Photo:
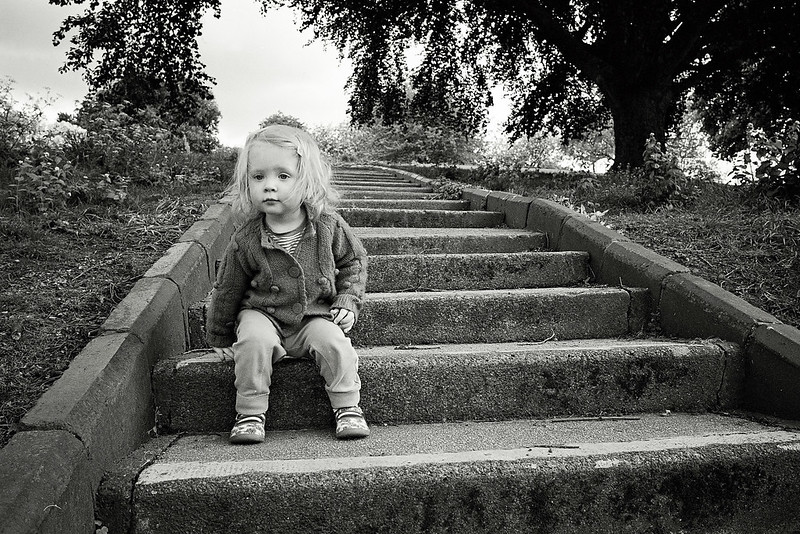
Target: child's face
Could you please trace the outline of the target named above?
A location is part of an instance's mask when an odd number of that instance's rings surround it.
[[[293,196],[292,192],[298,178],[299,157],[293,149],[281,147],[265,142],[255,142],[249,151],[248,164],[248,185],[250,198],[255,208],[266,215],[268,221],[280,221],[290,219],[298,214],[302,201],[297,194]]]

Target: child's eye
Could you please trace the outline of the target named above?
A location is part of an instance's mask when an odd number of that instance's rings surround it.
[[[282,180],[287,180],[291,178],[291,177],[292,176],[287,173],[282,173],[280,174],[279,175],[279,179]]]
[[[256,180],[254,181],[259,181],[263,179],[263,175],[261,174],[253,174],[255,175],[251,175],[251,179]]]

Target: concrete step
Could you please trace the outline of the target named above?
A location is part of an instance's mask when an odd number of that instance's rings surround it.
[[[800,524],[800,493],[795,486],[800,469],[800,434],[794,429],[763,425],[747,419],[710,414],[694,415],[672,413],[669,417],[647,414],[625,419],[597,420],[558,419],[389,426],[374,425],[370,438],[354,442],[337,442],[328,430],[271,432],[264,445],[230,446],[225,435],[194,435],[156,439],[108,474],[98,494],[98,515],[105,524],[120,525],[116,531],[138,533],[213,532],[448,532],[481,533],[530,532],[610,533],[669,532],[794,532]]]
[[[465,200],[417,199],[342,199],[339,205],[342,208],[372,208],[395,209],[413,209],[436,210],[450,210],[465,211],[470,209],[470,202]]]
[[[429,186],[425,186],[421,184],[414,184],[410,183],[400,184],[382,184],[376,185],[363,185],[359,184],[347,185],[338,185],[335,187],[337,191],[353,191],[357,192],[364,191],[393,192],[400,192],[404,193],[409,192],[432,192],[433,188]]]
[[[387,170],[362,168],[348,168],[338,167],[333,169],[333,173],[334,177],[347,176],[357,177],[362,176],[371,176],[383,178],[396,178],[398,177],[396,172]]]
[[[361,199],[435,199],[440,198],[439,193],[431,192],[426,192],[418,189],[413,191],[390,191],[385,189],[379,190],[371,190],[367,189],[361,190],[343,190],[339,189],[340,197],[346,199],[356,198]]]
[[[649,314],[646,289],[626,289],[603,287],[583,287],[579,288],[548,288],[469,291],[369,293],[360,315],[358,325],[351,333],[352,342],[358,346],[458,343],[489,343],[539,341],[554,337],[559,339],[613,338],[640,331]]]
[[[587,252],[559,252],[478,253],[474,254],[374,255],[369,258],[368,292],[450,290],[461,289],[499,289],[572,286],[580,284],[589,278],[588,266],[589,256]]]
[[[333,181],[334,187],[338,189],[357,189],[368,188],[372,189],[391,188],[401,188],[402,191],[408,188],[416,188],[423,187],[422,183],[405,180],[368,179],[362,178],[355,178],[351,179],[337,179]]]
[[[354,227],[353,229],[371,256],[390,254],[420,254],[443,253],[457,254],[472,253],[509,253],[542,250],[546,247],[546,238],[543,234],[524,230],[501,228],[454,228]]]
[[[412,209],[353,208],[339,208],[338,211],[351,226],[392,227],[438,227],[461,228],[479,228],[496,227],[502,225],[504,221],[504,216],[503,212],[483,211],[459,211]]]
[[[697,412],[735,407],[741,395],[743,364],[739,347],[728,344],[631,339],[619,340],[553,341],[541,344],[515,343],[363,348],[359,350],[359,372],[363,384],[361,404],[373,424],[430,423],[448,421],[513,419],[567,415],[592,416],[641,412],[688,411]],[[195,351],[158,362],[153,373],[159,432],[228,432],[235,416],[234,362],[221,360],[215,353]],[[276,365],[270,397],[269,429],[323,428],[332,426],[330,405],[315,364],[308,360],[286,360]]]
[[[400,176],[390,175],[358,174],[341,174],[335,173],[332,181],[334,184],[339,183],[379,182],[384,183],[405,183],[414,182],[411,180]]]
[[[614,338],[640,332],[649,317],[648,291],[644,288],[623,289],[595,286],[591,287],[515,289],[471,291],[467,290],[431,292],[368,293],[358,323],[350,334],[353,345],[360,346],[436,344],[441,343],[481,343],[532,342],[550,339]],[[205,347],[203,324],[207,300],[191,308],[188,316],[189,342],[192,349]]]

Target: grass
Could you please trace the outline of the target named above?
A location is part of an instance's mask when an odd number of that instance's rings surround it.
[[[195,188],[131,187],[126,203],[100,206],[79,205],[54,213],[21,214],[7,211],[0,212],[0,369],[0,446],[4,446],[17,430],[21,419],[43,393],[63,372],[88,341],[97,335],[100,327],[115,305],[125,297],[133,285],[147,270],[213,202],[222,189],[221,185],[200,190]]]
[[[605,220],[633,240],[690,268],[692,273],[716,284],[753,305],[770,313],[785,323],[800,328],[800,209],[760,209],[736,203],[712,202],[716,199],[705,197],[691,209],[667,210],[647,214],[625,213],[605,216]]]
[[[0,401],[0,446],[4,446],[17,430],[21,418],[60,375],[88,341],[98,333],[100,325],[140,277],[215,200],[223,185],[203,188],[130,187],[128,200],[122,205],[76,206],[57,213],[25,215],[0,210]],[[796,207],[765,203],[749,204],[728,187],[706,187],[691,207],[643,212],[610,209],[601,219],[637,242],[690,268],[694,273],[717,284],[792,325],[800,328],[800,210]],[[516,188],[514,192],[547,198],[572,198],[574,185],[548,175],[547,181]],[[605,211],[606,206],[589,204],[589,211]]]

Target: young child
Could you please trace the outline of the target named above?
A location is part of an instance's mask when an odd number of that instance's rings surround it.
[[[257,443],[265,440],[264,425],[268,406],[273,364],[287,356],[313,359],[319,368],[335,415],[337,439],[368,437],[370,430],[359,407],[360,389],[357,355],[346,335],[356,322],[365,292],[367,259],[365,250],[349,226],[331,206],[337,196],[331,185],[331,168],[324,160],[314,139],[305,131],[282,125],[271,125],[249,135],[239,155],[231,187],[237,194],[232,207],[243,223],[235,232],[221,261],[207,317],[207,341],[218,355],[234,359],[237,417],[229,437],[232,443]]]

